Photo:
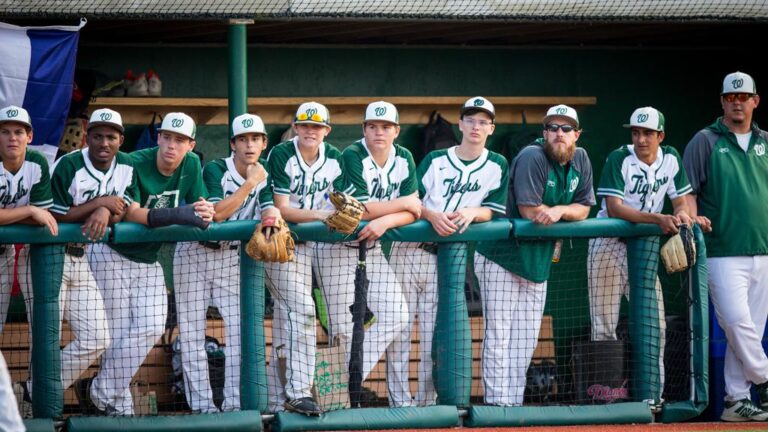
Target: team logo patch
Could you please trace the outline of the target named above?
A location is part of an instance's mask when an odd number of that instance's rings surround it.
[[[313,108],[311,108],[306,110],[307,117],[310,118],[316,114],[317,114],[317,109]]]
[[[108,113],[101,113],[100,115],[100,119],[103,121],[110,121],[112,117],[112,114],[107,112]]]
[[[556,114],[561,115],[565,115],[567,112],[567,108],[562,107],[555,109]]]
[[[640,123],[644,123],[648,121],[649,115],[645,113],[640,113],[642,114],[638,114],[637,118],[637,122]]]
[[[735,79],[732,81],[732,85],[734,89],[738,89],[742,87],[744,83],[743,79]]]
[[[579,182],[579,179],[577,178],[573,178],[570,184],[569,192],[574,192],[578,186]]]
[[[6,111],[6,114],[8,118],[14,118],[18,116],[18,110],[14,109],[10,109]]]
[[[386,107],[376,107],[374,111],[376,116],[380,117],[384,115],[386,112]]]
[[[721,153],[728,153],[729,151],[729,149],[727,148],[720,148],[719,151]]]
[[[176,128],[180,128],[184,123],[184,120],[182,119],[173,119],[171,122],[172,127]]]
[[[477,107],[478,106],[483,106],[484,104],[484,100],[479,98],[478,98],[473,101],[473,105]]]
[[[765,145],[761,143],[760,144],[756,144],[754,148],[757,156],[763,156],[765,153]]]
[[[555,182],[552,180],[548,180],[547,182],[547,186],[550,187],[555,187]]]
[[[249,128],[253,126],[253,119],[249,118],[247,118],[242,121],[243,128]]]

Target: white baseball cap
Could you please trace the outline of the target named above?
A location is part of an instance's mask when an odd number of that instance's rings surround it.
[[[172,132],[188,137],[194,140],[196,133],[196,126],[194,121],[188,114],[177,112],[173,112],[166,115],[163,120],[161,126],[158,130]]]
[[[626,128],[638,127],[652,130],[662,132],[664,131],[665,122],[665,118],[663,114],[655,108],[649,106],[636,109],[631,115],[629,123],[622,126]]]
[[[576,128],[579,128],[579,121],[577,113],[573,107],[562,104],[549,108],[543,120],[544,125],[548,124],[551,119],[557,117],[565,118],[569,119],[575,123]]]
[[[392,104],[384,101],[378,101],[369,104],[366,109],[364,122],[371,121],[383,121],[399,125],[399,114],[396,107]]]
[[[91,115],[87,128],[87,130],[100,125],[109,126],[123,133],[124,131],[121,114],[113,110],[107,108],[103,108],[94,111]]]
[[[236,117],[232,122],[232,137],[248,133],[253,133],[266,135],[266,132],[263,120],[259,116],[247,113]]]
[[[296,115],[294,119],[294,124],[316,124],[324,126],[330,126],[330,115],[328,109],[322,104],[315,102],[307,102],[300,105],[296,112]]]
[[[493,104],[487,99],[481,96],[477,96],[471,98],[466,101],[462,107],[460,113],[460,117],[463,117],[467,112],[474,111],[481,111],[487,113],[493,119],[495,119],[495,108]]]
[[[733,73],[728,74],[724,79],[721,94],[736,93],[756,94],[756,88],[754,80],[750,75],[738,71]]]
[[[28,112],[24,108],[13,105],[4,107],[0,111],[0,123],[9,122],[15,122],[20,123],[32,128],[31,119]]]

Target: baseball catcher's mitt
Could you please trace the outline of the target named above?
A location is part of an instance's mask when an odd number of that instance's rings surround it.
[[[365,211],[365,206],[352,196],[342,192],[333,191],[329,196],[331,203],[335,206],[336,211],[326,218],[324,222],[331,228],[335,230],[348,235],[354,233],[358,226]]]
[[[668,273],[673,273],[687,270],[695,265],[696,253],[695,242],[692,231],[686,224],[679,227],[679,233],[671,237],[664,245],[661,249],[661,254],[662,260]]]
[[[287,225],[284,220],[273,217],[268,217],[258,224],[251,238],[246,245],[246,253],[254,259],[259,261],[284,263],[294,260],[295,243],[291,233]],[[271,235],[267,232],[271,230]]]

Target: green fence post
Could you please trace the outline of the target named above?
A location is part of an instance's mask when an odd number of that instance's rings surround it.
[[[239,115],[246,113],[248,108],[247,101],[247,36],[246,25],[254,22],[251,20],[230,20],[228,32],[228,88],[229,110],[229,119],[228,128],[231,136],[231,128],[232,120]]]
[[[472,378],[472,349],[471,332],[464,290],[467,254],[467,243],[441,243],[438,247],[438,286],[439,291],[432,354],[434,364],[433,377],[439,405],[468,406],[470,401]]]
[[[267,382],[265,365],[266,357],[266,352],[264,330],[264,273],[263,264],[254,260],[246,253],[244,244],[240,249],[241,340],[241,410],[257,410],[265,413],[267,409]]]

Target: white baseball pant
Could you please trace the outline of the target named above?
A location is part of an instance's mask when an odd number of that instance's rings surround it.
[[[26,430],[17,407],[17,403],[12,386],[12,381],[3,355],[0,351],[0,432],[22,432]]]
[[[480,285],[485,329],[482,356],[482,371],[485,394],[485,403],[502,406],[522,406],[527,372],[538,342],[538,337],[546,299],[547,282],[536,283],[523,278],[505,269],[476,252],[474,259],[475,271]]]
[[[14,244],[0,244],[4,250],[0,256],[0,331],[1,333],[7,318],[8,310],[10,302],[13,280],[13,269],[15,257],[15,248]],[[31,290],[31,283],[28,262],[29,246],[25,245],[20,251],[18,267],[17,269],[18,273],[20,287],[23,286],[22,292]],[[27,301],[26,295],[25,298],[27,312],[31,311],[31,300]],[[32,322],[28,313],[28,322]],[[30,342],[31,340],[31,325],[30,327]]]
[[[91,399],[99,409],[119,415],[133,415],[134,411],[133,402],[129,386],[133,377],[139,369],[144,360],[163,333],[167,314],[167,298],[162,269],[159,263],[148,264],[131,261],[104,244],[93,244],[89,252],[89,259],[94,277],[102,293],[107,313],[112,343],[103,356],[100,371],[91,386]]]
[[[381,249],[380,243],[376,242],[374,246],[367,251],[366,262],[367,277],[370,282],[368,289],[368,308],[376,317],[376,322],[366,331],[363,346],[363,381],[367,377],[386,351],[388,362],[388,391],[391,406],[405,406],[413,404],[409,393],[403,392],[403,388],[408,389],[409,367],[408,361],[410,349],[396,353],[392,342],[403,339],[403,332],[409,321],[408,308],[400,285]],[[351,355],[351,346],[353,322],[350,307],[354,302],[354,288],[356,264],[358,260],[358,248],[356,244],[324,243],[317,243],[315,258],[318,280],[328,310],[329,332],[330,336],[341,335],[347,336],[347,355]],[[406,340],[410,343],[410,334]]]
[[[272,328],[272,351],[267,375],[269,400],[268,407],[270,413],[284,410],[283,404],[288,400],[310,397],[315,370],[316,336],[315,308],[312,296],[312,261],[315,251],[314,242],[296,244],[294,261],[285,263],[264,263],[268,286],[274,302]],[[285,357],[285,385],[283,385],[279,369],[279,357]]]
[[[437,282],[437,256],[420,248],[420,243],[393,242],[390,257],[390,264],[400,282],[408,307],[410,318],[400,337],[393,342],[392,350],[397,353],[403,353],[407,361],[410,353],[412,328],[414,323],[418,318],[419,326],[419,345],[420,359],[418,367],[418,388],[412,403],[416,406],[427,406],[436,404],[437,397],[432,376],[433,364],[431,353],[437,310],[438,287]],[[389,376],[389,371],[393,369],[388,367],[388,380],[390,387],[398,390],[404,400],[411,400],[410,389],[406,382],[402,382],[402,377]]]
[[[753,256],[721,257],[708,258],[708,262],[710,294],[720,326],[724,329],[728,344],[725,358],[724,371],[726,400],[734,401],[750,397],[751,383],[760,384],[768,381],[768,360],[762,346],[768,308],[768,255]]]
[[[588,271],[588,284],[590,311],[592,326],[591,336],[593,341],[617,340],[616,329],[618,323],[622,296],[629,300],[630,287],[628,277],[628,269],[626,244],[618,238],[605,238],[601,237],[590,239],[589,244]],[[661,389],[663,389],[665,377],[664,360],[664,353],[666,338],[666,324],[664,303],[661,283],[657,276],[655,286],[655,294],[657,299],[658,327],[660,333],[659,354],[659,371],[661,379]]]
[[[211,300],[217,307],[225,325],[226,341],[218,341],[224,343],[225,367],[224,399],[221,411],[234,411],[240,409],[240,369],[241,359],[239,278],[240,274],[239,250],[230,248],[230,242],[221,242],[220,249],[216,250],[208,248],[196,242],[183,242],[177,244],[174,260],[174,284],[185,389],[187,401],[193,411],[202,413],[219,412],[214,403],[210,382],[207,352],[205,348],[206,312]]]

